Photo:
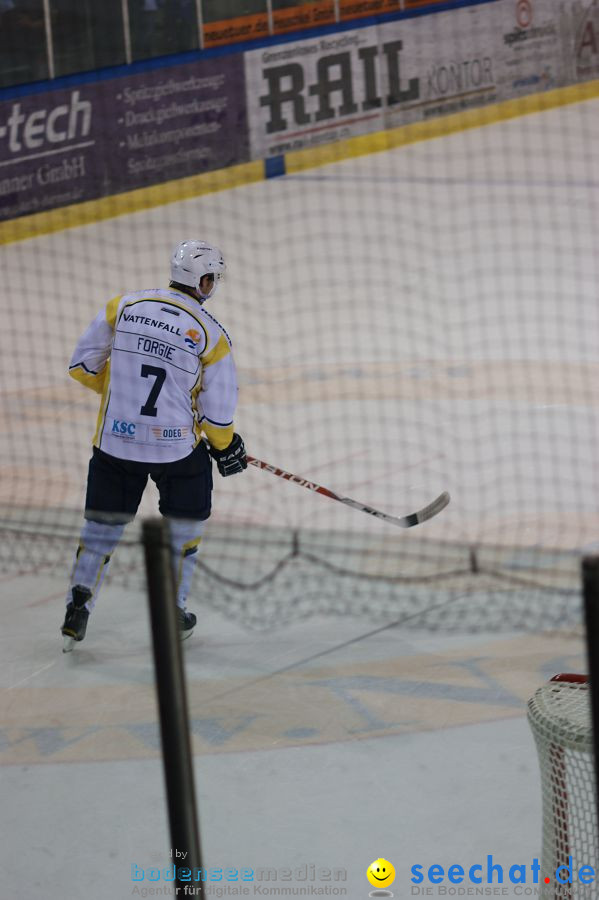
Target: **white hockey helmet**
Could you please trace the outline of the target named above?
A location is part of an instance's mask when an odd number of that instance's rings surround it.
[[[174,249],[171,259],[171,281],[194,288],[204,301],[213,295],[219,280],[223,277],[226,268],[223,256],[219,249],[203,241],[189,239],[182,242]],[[206,274],[212,274],[215,278],[209,293],[201,292],[200,281]]]

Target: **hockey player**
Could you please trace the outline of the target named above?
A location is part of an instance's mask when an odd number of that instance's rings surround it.
[[[83,528],[71,575],[63,628],[65,653],[85,637],[88,617],[94,606],[113,551],[138,508],[149,475],[156,484],[160,495],[159,510],[169,519],[181,637],[190,637],[197,617],[186,609],[186,598],[203,529],[211,509],[212,476],[210,455],[214,458],[221,476],[242,472],[248,466],[243,440],[234,430],[233,419],[237,398],[237,381],[230,341],[224,329],[201,305],[212,296],[226,268],[221,252],[203,241],[186,240],[176,247],[171,259],[170,288],[140,291],[115,297],[101,311],[78,341],[69,369],[71,377],[102,395],[88,474]]]

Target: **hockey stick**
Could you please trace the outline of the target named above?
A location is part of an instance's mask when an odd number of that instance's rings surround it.
[[[435,516],[447,506],[450,500],[449,492],[443,492],[429,504],[416,512],[406,516],[398,517],[388,514],[349,498],[340,496],[327,488],[274,466],[251,456],[247,456],[248,463],[258,468],[332,499],[340,502],[352,508],[369,514],[388,523],[404,528],[412,527]]]

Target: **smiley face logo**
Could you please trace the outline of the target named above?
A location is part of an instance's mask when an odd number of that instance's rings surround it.
[[[392,884],[395,878],[395,870],[392,864],[385,859],[379,858],[370,864],[366,873],[368,879],[371,885],[375,887],[384,888]]]

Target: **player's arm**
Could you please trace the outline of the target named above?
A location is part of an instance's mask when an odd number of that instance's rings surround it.
[[[69,367],[69,373],[75,380],[94,391],[102,393],[107,372],[107,362],[110,356],[116,318],[116,314],[120,297],[116,297],[107,304],[106,308],[100,312],[81,336],[73,353]]]
[[[199,401],[201,409],[201,427],[209,443],[210,452],[217,464],[220,473],[224,476],[240,472],[247,467],[246,451],[241,436],[235,433],[233,419],[237,403],[238,388],[236,370],[229,342],[222,333],[209,351],[202,356],[203,373]]]

